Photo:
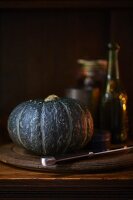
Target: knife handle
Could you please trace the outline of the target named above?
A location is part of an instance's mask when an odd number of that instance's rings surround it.
[[[56,161],[55,157],[48,157],[44,158],[41,158],[41,162],[42,166],[47,167],[45,166],[50,166],[56,164]]]

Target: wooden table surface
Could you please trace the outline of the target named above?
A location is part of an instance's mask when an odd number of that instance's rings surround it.
[[[133,171],[132,167],[127,169],[123,169],[120,171],[114,171],[106,173],[83,173],[79,174],[75,173],[76,174],[68,173],[59,173],[43,172],[28,170],[23,169],[10,166],[1,162],[0,165],[0,199],[59,199],[94,199],[92,200],[99,199],[133,199]]]

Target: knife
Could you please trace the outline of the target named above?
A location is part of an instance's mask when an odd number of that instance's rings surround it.
[[[120,153],[128,153],[133,151],[133,146],[123,146],[125,147],[113,149],[104,151],[96,152],[96,153],[89,151],[91,152],[86,152],[78,154],[72,154],[66,155],[55,157],[52,156],[44,157],[41,158],[41,162],[42,166],[46,167],[47,166],[51,166],[59,163],[68,161],[72,161],[80,159],[91,158],[96,156],[109,155],[115,153],[113,154]]]

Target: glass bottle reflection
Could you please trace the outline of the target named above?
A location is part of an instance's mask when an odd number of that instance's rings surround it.
[[[100,123],[101,129],[108,130],[112,133],[111,134],[112,143],[120,143],[126,141],[127,137],[128,130],[128,126],[127,107],[127,95],[125,91],[123,89],[121,85],[119,73],[118,59],[118,55],[119,47],[117,44],[109,44],[109,51],[108,68],[107,79],[105,91],[103,97],[102,96],[100,115]]]

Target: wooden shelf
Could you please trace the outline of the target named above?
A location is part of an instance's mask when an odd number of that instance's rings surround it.
[[[14,167],[17,165],[6,164],[9,162],[0,162],[0,199],[4,200],[15,199],[13,200],[24,199],[40,200],[44,199],[48,200],[53,199],[61,199],[65,200],[70,199],[68,200],[74,199],[78,200],[79,199],[91,199],[95,200],[104,199],[116,200],[123,199],[133,199],[133,172],[132,165],[120,168],[116,168],[111,170],[93,171],[88,170],[83,172],[80,171],[74,172],[68,170],[60,171],[53,170],[47,171],[42,171],[34,169],[29,169],[18,167]],[[24,158],[23,153],[21,158]],[[97,166],[99,165],[97,162]],[[91,166],[91,160],[90,163]]]
[[[0,199],[4,200],[5,199],[27,199],[53,199],[91,199],[95,200],[102,199],[124,199],[133,199],[133,170],[129,169],[128,170],[118,171],[110,173],[90,173],[84,174],[62,173],[53,173],[39,172],[21,169],[13,167],[0,163]]]

